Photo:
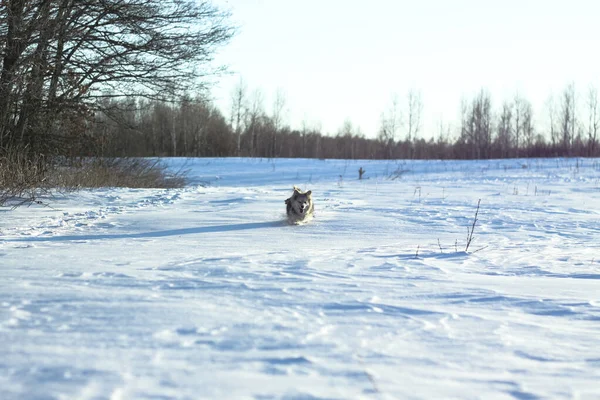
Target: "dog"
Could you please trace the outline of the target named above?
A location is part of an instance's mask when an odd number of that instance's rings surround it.
[[[290,224],[298,224],[306,222],[313,217],[314,207],[312,199],[312,191],[302,192],[298,187],[294,186],[292,196],[285,200],[287,219]]]

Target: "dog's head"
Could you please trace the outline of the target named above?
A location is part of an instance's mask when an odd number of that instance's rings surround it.
[[[294,193],[290,198],[286,199],[285,203],[290,205],[295,210],[298,215],[303,215],[310,209],[310,205],[312,201],[312,191],[303,192],[298,188],[294,186]]]

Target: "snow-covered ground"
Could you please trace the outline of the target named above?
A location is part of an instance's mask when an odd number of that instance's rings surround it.
[[[174,169],[189,169],[190,185],[180,190],[101,189],[45,199],[49,205],[0,210],[0,399],[222,399],[571,398],[600,399],[600,160],[584,159],[460,161],[372,161],[211,159],[167,160]],[[294,184],[313,191],[317,214],[311,223],[295,227],[284,223],[284,202]],[[479,198],[481,203],[472,243],[466,252],[467,229],[472,226]],[[366,169],[365,179],[358,181],[358,167]]]

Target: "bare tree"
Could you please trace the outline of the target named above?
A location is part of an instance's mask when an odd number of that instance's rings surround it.
[[[533,124],[532,120],[533,116],[533,109],[531,104],[528,100],[517,93],[515,96],[513,103],[514,107],[514,142],[515,154],[518,158],[520,155],[520,151],[522,147],[530,147],[533,141]]]
[[[172,156],[175,157],[177,156],[177,138],[176,121],[176,117],[174,107],[171,113],[171,128],[170,133],[172,145]],[[175,100],[173,97],[172,103],[173,105],[175,104]]]
[[[548,132],[550,136],[551,144],[553,148],[557,148],[556,147],[560,141],[560,136],[559,129],[557,126],[558,119],[555,100],[553,95],[551,94],[546,101],[545,106],[547,114],[548,120]]]
[[[588,116],[588,140],[589,156],[596,156],[596,152],[598,144],[598,132],[600,128],[600,111],[598,103],[598,89],[594,86],[590,86],[588,90],[587,96]]]
[[[0,75],[0,149],[11,143],[15,135],[12,131],[16,122],[16,115],[18,110],[11,110],[11,105],[16,99],[17,94],[23,86],[23,76],[18,73],[24,68],[29,49],[33,44],[31,38],[33,31],[31,22],[27,22],[26,17],[31,11],[24,0],[18,1],[14,0],[9,2],[3,1],[0,10],[0,18],[6,25],[6,31],[0,30],[0,40],[3,44],[2,71]]]
[[[509,156],[513,140],[513,107],[509,103],[505,102],[502,107],[502,111],[499,117],[496,139],[496,147],[498,150],[498,156],[502,158]]]
[[[241,153],[241,140],[242,124],[245,118],[245,112],[247,108],[246,103],[246,98],[247,86],[241,77],[240,80],[234,89],[232,97],[231,122],[236,136],[237,154],[239,157]]]
[[[535,134],[534,124],[533,119],[533,109],[531,103],[527,101],[524,105],[522,112],[522,128],[523,136],[526,148],[531,148],[534,142]]]
[[[282,128],[284,115],[284,110],[286,102],[286,98],[285,93],[280,87],[276,92],[273,107],[272,120],[274,128],[271,137],[271,150],[270,148],[271,157],[278,157],[277,140],[277,136],[279,132]]]
[[[408,102],[407,119],[407,139],[410,143],[417,137],[420,131],[421,125],[421,121],[423,106],[421,94],[420,92],[412,89],[408,93],[407,98]]]
[[[492,132],[491,127],[492,123],[491,104],[491,98],[490,93],[482,89],[476,97],[472,101],[470,105],[463,101],[462,108],[462,123],[460,140],[467,146],[469,153],[466,157],[475,159],[488,158],[491,148]]]
[[[309,133],[308,123],[305,118],[302,121],[301,133],[300,131],[301,137],[301,146],[300,157],[303,157],[302,158],[306,157],[307,149],[306,150],[307,142],[307,137]]]
[[[258,136],[260,129],[260,121],[264,116],[263,96],[260,90],[256,89],[253,93],[251,98],[249,107],[246,113],[245,112],[247,120],[245,124],[249,140],[248,149],[249,147],[249,155],[253,157],[257,155],[258,141]]]
[[[384,145],[387,150],[387,158],[393,158],[393,150],[402,122],[402,116],[398,104],[398,95],[393,95],[390,108],[387,113],[385,112],[381,114],[381,120],[378,138]]]
[[[436,141],[432,144],[434,148],[432,150],[434,151],[429,152],[427,158],[431,158],[444,159],[450,157],[448,145],[452,130],[452,125],[446,122],[440,117],[439,121],[438,134]]]
[[[194,98],[185,93],[179,101],[178,108],[173,108],[173,115],[175,127],[175,137],[179,145],[174,145],[180,147],[176,154],[180,156],[201,155],[202,148],[206,145],[206,129],[209,122],[211,112],[209,103],[199,95]]]
[[[569,83],[562,92],[561,98],[559,120],[560,131],[563,150],[568,154],[576,137],[577,122],[576,111],[576,92],[574,83]]]
[[[360,135],[360,128],[355,128],[350,119],[345,119],[345,120],[342,126],[338,131],[336,136],[337,140],[336,158],[355,159],[356,149],[353,138]]]
[[[523,100],[519,94],[517,93],[514,98],[513,102],[514,112],[514,143],[513,145],[515,150],[515,154],[518,158],[519,154],[519,150],[522,144],[522,104]]]
[[[0,85],[0,146],[20,144],[36,152],[55,150],[66,142],[65,132],[74,119],[90,120],[94,111],[101,108],[103,98],[133,96],[167,100],[190,89],[190,85],[203,87],[203,76],[220,72],[211,63],[215,49],[229,40],[234,31],[226,22],[228,16],[206,1],[180,0],[33,0],[3,0],[0,10],[0,20],[7,20],[7,30],[0,29],[0,43],[4,44]],[[76,127],[80,134],[82,124]]]

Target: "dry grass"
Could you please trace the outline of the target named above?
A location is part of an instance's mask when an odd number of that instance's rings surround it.
[[[74,165],[56,167],[52,179],[53,186],[60,188],[87,188],[110,187],[149,188],[173,188],[182,187],[186,184],[185,172],[170,173],[164,163],[156,159],[132,158],[94,158],[81,160]]]
[[[474,236],[474,231],[476,224],[480,207],[481,199],[479,199],[478,202],[477,207],[474,218],[471,228],[467,228],[467,240],[465,250],[465,252],[467,252],[472,241]]]
[[[138,158],[97,158],[81,159],[76,162],[63,163],[51,162],[41,156],[29,156],[26,151],[11,150],[0,152],[0,206],[8,206],[17,207],[25,204],[42,203],[39,199],[54,190],[66,192],[84,188],[113,187],[148,188],[173,188],[185,186],[186,181],[184,171],[173,173],[168,170],[166,165],[159,160]]]
[[[40,195],[48,191],[49,187],[48,181],[49,167],[45,159],[41,156],[31,157],[24,151],[13,149],[8,151],[0,152],[0,206],[4,206],[9,200],[13,200],[12,205],[17,206],[23,204],[35,202]]]

